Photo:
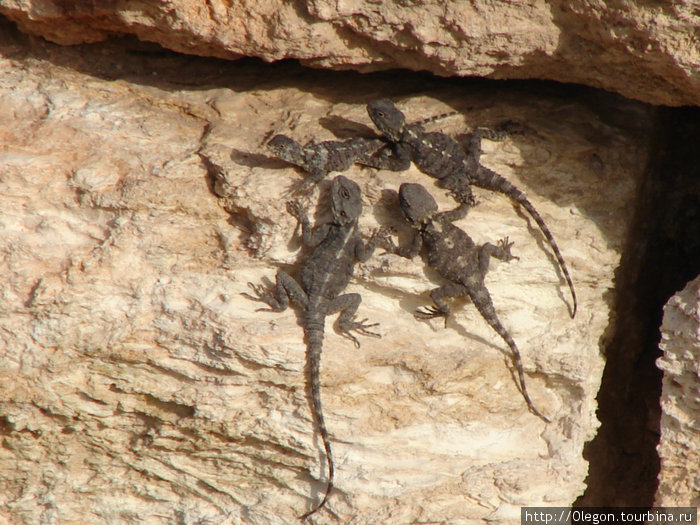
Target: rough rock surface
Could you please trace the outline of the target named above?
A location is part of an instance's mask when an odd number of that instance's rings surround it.
[[[591,85],[655,104],[678,105],[700,105],[700,46],[697,41],[700,16],[695,0],[654,0],[640,3],[621,0],[499,2],[477,1],[383,2],[351,0],[281,0],[230,2],[203,0],[175,0],[167,2],[129,2],[123,1],[67,2],[63,0],[1,0],[0,12],[17,23],[22,30],[65,44],[101,41],[113,35],[131,34],[180,52],[228,58],[255,56],[269,61],[292,57],[314,66],[368,70],[399,68],[430,71],[442,75],[478,76],[494,78],[538,78]]]
[[[151,52],[129,41],[68,48],[33,41],[0,26],[0,363],[0,523],[291,523],[319,492],[322,463],[303,374],[305,355],[302,330],[293,311],[271,315],[240,295],[248,282],[273,277],[279,264],[294,272],[297,255],[293,220],[284,211],[285,194],[301,174],[267,155],[263,145],[270,133],[285,132],[302,141],[369,132],[364,103],[380,95],[395,97],[411,119],[457,109],[461,114],[430,125],[456,135],[510,118],[525,124],[524,133],[499,143],[485,141],[483,162],[523,188],[546,220],[568,261],[580,300],[577,319],[568,318],[568,293],[534,226],[503,197],[479,190],[480,205],[460,224],[480,243],[510,236],[520,261],[493,265],[487,281],[498,312],[522,350],[531,397],[553,421],[548,426],[525,409],[503,344],[468,303],[461,306],[450,324],[416,322],[411,311],[427,302],[426,292],[440,281],[419,263],[381,255],[360,267],[350,287],[365,297],[359,313],[381,323],[382,340],[365,338],[359,351],[329,328],[322,363],[322,383],[327,423],[337,456],[337,489],[319,523],[447,522],[452,523],[519,523],[520,505],[568,505],[583,491],[587,467],[580,451],[596,431],[595,400],[602,370],[601,341],[609,325],[610,291],[630,218],[635,182],[645,163],[649,108],[588,89],[536,84],[516,87],[487,82],[437,80],[418,75],[335,73],[304,70],[292,64],[227,63]],[[443,208],[455,204],[414,168],[402,174],[356,168],[347,172],[366,192],[363,228],[400,223],[398,214],[386,209],[401,180],[421,181],[436,192]]]
[[[665,354],[656,363],[664,371],[662,400],[661,438],[658,447],[661,464],[658,489],[655,504],[661,506],[700,506],[700,421],[697,416],[700,405],[700,276],[687,285],[684,290],[672,297],[665,308],[661,347]]]

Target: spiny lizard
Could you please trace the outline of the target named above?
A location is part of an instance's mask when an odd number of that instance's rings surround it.
[[[355,163],[361,163],[382,148],[388,145],[387,141],[380,138],[355,137],[347,140],[333,140],[318,142],[311,141],[303,145],[284,134],[276,134],[267,144],[267,148],[278,158],[299,167],[309,175],[295,188],[295,193],[302,193],[325,178],[329,173],[346,171]],[[417,123],[422,125],[455,115],[457,112],[448,112],[422,119]]]
[[[325,449],[328,466],[328,479],[326,491],[320,503],[300,518],[305,519],[319,510],[326,504],[333,486],[334,466],[330,442],[324,420],[321,401],[319,373],[324,331],[325,317],[340,312],[337,322],[337,331],[352,340],[357,348],[360,343],[351,331],[375,337],[380,336],[369,330],[377,324],[367,324],[367,320],[353,321],[362,297],[358,293],[341,294],[351,278],[356,261],[364,262],[369,259],[378,243],[387,237],[383,229],[376,230],[366,245],[362,240],[358,228],[358,220],[362,212],[361,191],[357,184],[341,175],[333,179],[331,187],[331,201],[332,221],[312,229],[310,221],[298,202],[292,201],[287,204],[288,211],[302,225],[302,239],[304,244],[315,248],[301,267],[301,284],[282,270],[276,274],[276,287],[249,284],[255,295],[243,294],[249,298],[266,303],[269,307],[265,311],[281,312],[287,308],[290,301],[303,310],[303,322],[308,354],[308,370],[314,415]]]
[[[387,144],[379,138],[366,138],[358,137],[342,141],[336,141],[310,142],[303,146],[290,137],[282,134],[277,134],[267,144],[268,149],[277,157],[299,167],[309,175],[296,187],[296,192],[302,192],[319,182],[331,172],[339,172],[347,170],[355,163],[364,160]]]
[[[435,306],[417,310],[416,317],[425,319],[445,317],[445,325],[452,312],[445,298],[467,295],[485,320],[501,337],[511,349],[518,374],[521,392],[531,412],[549,423],[549,420],[534,407],[527,391],[520,352],[513,339],[498,319],[492,300],[484,281],[489,265],[490,256],[505,261],[516,259],[511,253],[512,244],[506,237],[496,245],[488,243],[477,246],[468,234],[451,223],[462,218],[468,213],[470,205],[464,201],[457,209],[437,214],[438,207],[436,201],[421,184],[405,183],[400,186],[399,195],[400,206],[407,221],[415,231],[412,242],[399,250],[390,240],[388,245],[389,251],[411,259],[423,251],[428,264],[450,283],[435,289],[430,294]]]
[[[577,309],[577,301],[573,283],[562,255],[550,231],[534,207],[520,190],[500,175],[480,164],[481,138],[488,135],[488,131],[480,130],[473,133],[466,153],[457,141],[445,134],[436,132],[425,132],[419,123],[406,124],[404,115],[389,99],[379,99],[369,103],[367,108],[370,118],[384,137],[394,145],[392,149],[383,149],[371,158],[364,158],[359,161],[365,165],[399,171],[407,170],[412,160],[421,171],[440,180],[439,185],[452,191],[459,202],[473,202],[472,185],[505,194],[524,207],[536,222],[552,249],[570,290],[573,300],[573,307],[570,314],[573,319]]]

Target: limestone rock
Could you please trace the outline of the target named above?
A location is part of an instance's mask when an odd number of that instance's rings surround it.
[[[524,131],[499,143],[485,141],[483,161],[525,190],[552,230],[571,269],[581,304],[575,321],[568,318],[568,293],[534,225],[503,197],[479,190],[480,205],[460,224],[480,243],[510,236],[520,260],[493,266],[487,281],[498,312],[522,351],[531,397],[553,421],[548,426],[525,410],[505,347],[469,304],[459,305],[449,326],[416,322],[412,314],[439,280],[416,261],[380,255],[358,269],[350,287],[365,297],[359,313],[381,323],[382,339],[365,338],[359,351],[328,328],[321,368],[326,419],[337,458],[337,486],[328,505],[339,517],[321,513],[317,523],[443,522],[456,523],[519,523],[520,505],[568,505],[582,492],[587,469],[581,449],[596,431],[595,400],[602,371],[601,340],[610,322],[609,295],[630,218],[635,182],[645,163],[649,108],[589,89],[448,82],[411,75],[332,73],[304,70],[295,65],[232,64],[120,49],[115,43],[63,48],[0,32],[0,376],[0,521],[12,523],[291,523],[316,500],[324,472],[305,387],[303,334],[294,311],[269,314],[241,295],[249,282],[273,277],[280,264],[294,274],[298,250],[292,219],[285,212],[286,193],[302,175],[267,154],[263,144],[272,133],[285,132],[302,141],[371,132],[363,104],[380,94],[394,97],[412,120],[454,109],[460,113],[430,125],[458,136],[475,126],[517,120]],[[436,193],[443,208],[454,202],[414,168],[403,174],[355,168],[347,172],[365,190],[364,232],[380,224],[402,225],[388,206],[401,180],[421,181]],[[323,218],[316,191],[305,200]]]
[[[66,2],[62,0],[2,0],[0,12],[18,24],[21,29],[62,44],[96,42],[115,35],[132,34],[174,50],[192,54],[230,58],[253,55],[269,61],[295,57],[308,65],[365,71],[394,68],[430,71],[440,75],[481,76],[500,79],[538,78],[586,84],[656,104],[677,105],[700,105],[700,47],[697,40],[700,21],[695,0],[652,1],[643,3],[591,0],[573,3],[567,0],[524,2],[449,1],[401,2],[314,0],[270,0],[263,2],[224,2],[204,0],[176,0],[168,2]]]
[[[659,506],[700,506],[700,420],[698,416],[700,399],[700,276],[692,281],[680,292],[672,297],[665,306],[661,347],[665,354],[657,360],[658,367],[664,371],[662,399],[661,438],[658,447],[661,464],[658,489],[655,504]]]

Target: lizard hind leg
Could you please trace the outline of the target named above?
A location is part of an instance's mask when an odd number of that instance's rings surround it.
[[[250,299],[267,304],[269,308],[260,308],[255,311],[263,311],[282,312],[288,308],[290,299],[295,304],[305,308],[308,301],[307,295],[299,284],[289,275],[283,271],[279,271],[276,276],[276,283],[274,287],[268,279],[263,279],[263,285],[257,285],[249,282],[248,285],[255,295],[253,295],[243,292],[240,294]]]
[[[448,320],[451,315],[451,310],[449,305],[445,299],[447,298],[463,296],[468,294],[467,288],[461,284],[451,283],[432,290],[430,295],[435,305],[417,309],[413,316],[419,319],[431,319],[439,317],[444,317],[444,323],[446,328]]]
[[[466,150],[468,156],[478,162],[483,151],[481,145],[483,138],[493,141],[502,141],[512,135],[523,134],[525,130],[523,125],[513,120],[509,120],[501,123],[495,128],[481,126],[474,129],[470,135]]]
[[[353,341],[356,348],[360,348],[360,344],[356,337],[351,333],[353,331],[368,336],[380,338],[381,335],[368,329],[379,325],[379,323],[367,323],[368,319],[364,319],[360,321],[354,321],[354,317],[361,302],[361,296],[356,293],[351,293],[336,297],[329,305],[327,311],[328,315],[338,312],[341,312],[336,324],[337,331],[343,336]]]

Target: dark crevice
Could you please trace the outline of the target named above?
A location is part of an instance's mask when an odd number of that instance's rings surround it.
[[[639,190],[635,219],[632,224],[628,243],[616,276],[615,331],[605,349],[607,361],[598,398],[601,426],[597,435],[584,449],[584,456],[590,464],[586,491],[573,506],[652,506],[657,487],[660,462],[656,448],[660,437],[660,403],[662,374],[654,364],[659,355],[660,328],[665,302],[700,272],[700,120],[700,108],[659,108],[655,130],[650,143],[650,160]]]

